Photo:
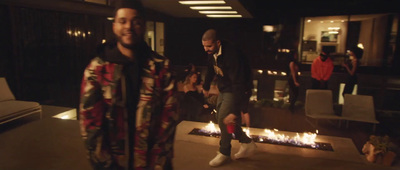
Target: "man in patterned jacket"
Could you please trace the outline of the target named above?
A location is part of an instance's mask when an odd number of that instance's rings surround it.
[[[90,161],[94,169],[172,169],[172,162],[174,134],[178,119],[173,94],[174,83],[171,78],[171,74],[168,70],[168,60],[152,51],[144,41],[145,23],[142,3],[133,0],[122,0],[116,2],[115,17],[113,25],[113,31],[118,41],[109,43],[103,45],[98,56],[92,60],[85,70],[81,86],[81,96],[79,109],[81,130]]]

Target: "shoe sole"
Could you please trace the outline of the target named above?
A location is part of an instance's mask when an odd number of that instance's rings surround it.
[[[232,159],[227,159],[229,160],[226,160],[221,163],[217,165],[211,165],[209,162],[209,166],[214,167],[222,166],[223,165],[228,163],[232,161]]]

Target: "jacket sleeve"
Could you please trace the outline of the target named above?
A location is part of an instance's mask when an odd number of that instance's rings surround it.
[[[235,52],[226,57],[229,57],[229,71],[227,75],[231,81],[232,85],[232,94],[233,92],[235,106],[239,106],[243,95],[244,95],[245,89],[246,84],[247,86],[246,77],[244,76],[249,76],[251,75],[246,75],[244,74],[248,72],[245,69],[247,68],[246,64],[248,64],[247,60],[242,52],[238,50],[235,50]],[[240,116],[240,112],[236,113]]]
[[[177,101],[175,95],[176,95],[175,90],[176,89],[174,85],[175,81],[168,69],[164,67],[163,75],[159,77],[163,77],[162,84],[164,85],[162,95],[163,93],[162,99],[163,105],[161,113],[160,122],[161,123],[160,128],[157,133],[157,140],[152,151],[152,153],[155,158],[154,162],[155,166],[154,169],[168,169],[168,167],[172,161],[173,153],[173,146],[176,128],[179,119],[177,111]]]
[[[88,151],[88,155],[91,162],[101,163],[106,166],[110,164],[111,161],[106,153],[102,153],[101,148],[100,149],[103,136],[103,133],[101,128],[104,116],[104,102],[100,84],[98,82],[99,71],[98,70],[100,67],[98,61],[94,59],[86,68],[82,79],[80,95],[79,113],[81,132],[81,134],[84,140],[85,146]]]

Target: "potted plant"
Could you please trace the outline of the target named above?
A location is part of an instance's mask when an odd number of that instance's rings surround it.
[[[396,155],[395,150],[397,147],[390,141],[390,137],[386,135],[387,136],[379,136],[371,135],[368,141],[364,145],[362,149],[362,152],[366,155],[366,159],[370,162],[373,162],[381,164],[388,166],[391,166],[392,163],[395,158]]]

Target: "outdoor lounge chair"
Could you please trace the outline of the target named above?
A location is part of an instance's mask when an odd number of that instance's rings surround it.
[[[6,80],[4,77],[0,77],[0,124],[2,124],[22,117],[37,113],[41,116],[39,117],[42,118],[42,111],[41,106],[38,102],[22,101],[16,100],[8,85]]]
[[[321,119],[335,120],[339,120],[339,127],[341,126],[341,122],[342,118],[341,116],[335,114],[333,107],[332,91],[330,90],[320,90],[308,89],[306,92],[305,109],[306,119],[307,117],[311,118],[316,119],[316,124],[318,124],[318,120]]]
[[[356,121],[361,122],[372,123],[373,125],[373,131],[375,131],[376,125],[380,122],[376,120],[373,98],[372,96],[362,95],[357,95],[345,94],[344,98],[344,102],[342,110],[342,116],[346,121],[346,127],[348,127],[349,121]]]

